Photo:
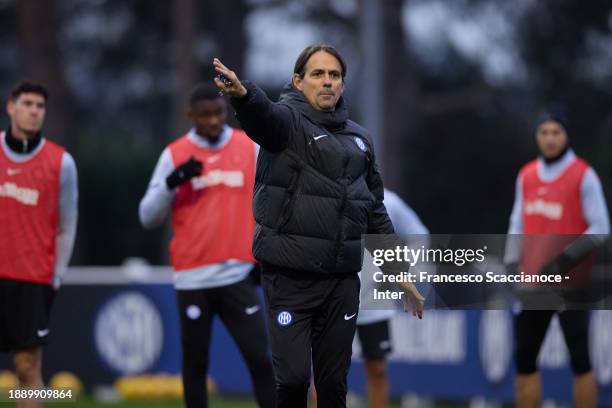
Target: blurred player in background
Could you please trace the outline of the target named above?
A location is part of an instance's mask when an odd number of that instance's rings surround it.
[[[553,106],[539,117],[536,132],[536,140],[540,153],[540,157],[524,166],[519,173],[516,183],[516,195],[510,221],[509,234],[524,234],[522,248],[509,238],[504,262],[515,272],[520,262],[520,270],[529,273],[567,274],[598,246],[602,244],[609,233],[609,217],[600,181],[594,170],[583,160],[577,157],[569,145],[567,116],[561,106]],[[541,383],[537,368],[537,357],[552,317],[557,312],[571,358],[571,364],[574,374],[574,406],[580,408],[596,407],[596,382],[591,368],[588,346],[588,311],[584,310],[523,310],[515,317],[516,363],[518,373],[515,386],[516,390],[517,405],[522,408],[540,407]],[[560,241],[561,234],[573,234],[579,237],[553,259],[541,259],[543,251],[536,250],[527,241],[533,243]],[[576,286],[585,284],[588,277],[575,273],[569,276]],[[547,234],[537,236],[532,234]]]
[[[395,314],[395,310],[376,310],[376,302],[369,296],[362,296],[357,323],[357,333],[361,346],[366,375],[368,399],[371,408],[385,408],[389,406],[389,384],[387,374],[387,366],[385,356],[392,351],[392,346],[390,334],[389,321]],[[417,215],[397,194],[385,188],[384,193],[384,204],[397,234],[401,236],[409,247],[416,248],[429,245],[429,232]],[[375,283],[372,278],[374,270],[370,273],[362,273],[361,279],[362,285],[361,289],[362,293],[372,293]],[[372,263],[365,261],[364,268],[376,268]]]
[[[6,108],[10,119],[10,126],[0,134],[0,224],[2,231],[0,235],[0,352],[11,352],[21,388],[41,389],[44,385],[41,372],[42,358],[42,346],[46,344],[50,335],[49,320],[53,298],[59,288],[71,256],[76,232],[78,191],[76,166],[72,157],[63,148],[43,137],[41,130],[45,117],[48,93],[45,87],[37,83],[25,81],[18,84],[12,89]],[[43,406],[39,401],[18,402],[17,407],[36,407]]]
[[[192,91],[188,115],[194,126],[188,133],[169,145],[161,154],[145,196],[140,203],[139,214],[142,225],[148,229],[160,226],[171,211],[174,236],[170,245],[170,252],[180,317],[183,358],[182,370],[186,407],[198,408],[207,407],[206,377],[209,363],[209,347],[213,317],[219,316],[236,342],[250,371],[257,401],[261,407],[270,408],[275,404],[274,379],[259,296],[248,274],[257,266],[251,252],[254,224],[251,206],[258,148],[242,131],[226,125],[227,108],[225,100],[212,84],[200,84]]]

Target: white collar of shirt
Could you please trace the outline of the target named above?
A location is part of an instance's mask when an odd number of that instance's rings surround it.
[[[197,134],[194,128],[190,129],[187,136],[190,141],[199,147],[208,149],[213,150],[218,150],[224,147],[228,143],[231,138],[232,133],[232,129],[229,125],[225,125],[218,140],[215,144],[211,144],[208,140],[201,136]]]
[[[1,131],[1,145],[4,152],[10,160],[20,163],[26,162],[32,158],[40,152],[44,146],[46,141],[44,136],[38,146],[35,149],[28,153],[17,153],[10,149],[5,139],[6,137],[6,133]]]
[[[538,157],[538,164],[537,169],[539,178],[544,181],[549,182],[553,181],[559,177],[574,161],[576,159],[576,155],[572,149],[568,149],[564,156],[557,161],[548,165],[542,157]]]

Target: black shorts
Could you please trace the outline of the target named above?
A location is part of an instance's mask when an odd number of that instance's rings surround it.
[[[0,280],[0,352],[17,351],[47,344],[49,336],[49,318],[55,292],[50,285],[46,284],[8,280]]]
[[[362,350],[362,355],[365,360],[375,360],[383,358],[392,351],[391,341],[390,340],[388,320],[381,321],[362,325],[357,325],[357,331]]]

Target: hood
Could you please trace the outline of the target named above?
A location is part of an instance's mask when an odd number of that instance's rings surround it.
[[[311,106],[304,96],[302,92],[295,88],[293,84],[289,81],[283,88],[278,102],[286,103],[299,111],[319,126],[323,127],[331,131],[343,129],[346,125],[348,118],[348,110],[342,96],[338,100],[335,110],[330,112],[318,110]]]

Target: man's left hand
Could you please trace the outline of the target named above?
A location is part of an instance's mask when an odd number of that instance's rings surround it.
[[[399,284],[404,293],[403,301],[404,311],[408,312],[409,308],[412,307],[412,315],[422,320],[423,315],[425,298],[422,296],[414,284],[409,282],[403,282]]]

